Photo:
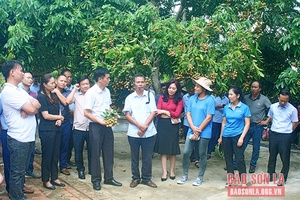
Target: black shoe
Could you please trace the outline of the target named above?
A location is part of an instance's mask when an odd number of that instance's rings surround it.
[[[167,180],[168,178],[168,176],[169,172],[167,172],[166,178],[161,177],[161,181],[163,182]]]
[[[100,182],[93,182],[93,189],[96,190],[101,190]]]
[[[112,178],[111,180],[106,180],[105,179],[104,184],[116,186],[122,186],[122,183],[121,183],[117,181]]]
[[[84,171],[78,171],[78,178],[81,179],[85,179],[85,175]]]
[[[61,187],[65,187],[65,184],[61,182],[62,183],[58,183],[54,181],[51,181],[51,184],[57,186]]]
[[[175,180],[176,176],[170,176],[171,181],[172,180]]]
[[[249,172],[250,173],[255,173],[255,167],[251,166],[250,165]]]
[[[48,187],[45,182],[44,184],[43,182],[43,187],[50,190],[55,190],[56,189],[54,185]]]
[[[167,178],[161,178],[162,183],[163,182],[167,180]]]

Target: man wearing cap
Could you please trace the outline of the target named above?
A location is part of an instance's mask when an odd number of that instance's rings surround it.
[[[202,77],[197,80],[192,79],[195,86],[195,94],[189,98],[189,104],[187,112],[187,120],[190,127],[188,131],[183,153],[182,166],[183,164],[183,175],[180,180],[177,181],[178,184],[185,184],[188,180],[188,173],[190,162],[190,156],[192,152],[195,143],[199,140],[199,145],[198,143],[199,151],[199,161],[200,165],[199,172],[198,176],[192,185],[196,186],[200,186],[202,184],[204,175],[206,169],[207,161],[207,152],[208,144],[212,134],[212,118],[215,112],[214,98],[207,92],[213,90],[209,87],[213,84],[209,79]]]
[[[265,96],[260,93],[261,91],[261,87],[259,82],[258,81],[254,81],[251,85],[251,93],[245,96],[244,101],[245,99],[245,104],[249,106],[251,114],[250,123],[250,127],[247,134],[246,135],[244,141],[243,148],[247,149],[246,148],[250,139],[252,138],[252,143],[253,147],[251,160],[250,163],[249,173],[254,173],[259,156],[260,148],[260,143],[262,135],[263,130],[263,126],[259,125],[259,122],[265,118],[267,111],[271,105],[271,103],[269,99]]]

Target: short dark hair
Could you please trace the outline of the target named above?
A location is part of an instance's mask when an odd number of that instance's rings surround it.
[[[97,82],[99,78],[103,78],[106,74],[110,74],[108,70],[108,69],[101,67],[103,68],[99,68],[94,71],[94,80]]]
[[[16,68],[18,65],[22,66],[22,65],[19,61],[15,60],[11,60],[7,61],[3,64],[2,69],[2,73],[5,79],[6,82],[8,78],[11,70]]]
[[[26,73],[30,73],[31,75],[33,74],[29,71],[24,71],[24,75]]]
[[[291,96],[290,91],[287,89],[285,88],[281,90],[280,89],[279,96],[280,94],[285,96],[289,96],[290,99]]]
[[[90,83],[92,81],[90,81],[88,76],[82,75],[84,76],[80,76],[77,80],[78,85],[79,84],[83,81],[87,79]]]
[[[252,82],[250,88],[254,82],[258,83],[260,89],[261,87],[261,83],[258,81],[254,81]]]
[[[62,76],[67,77],[63,74],[59,74],[56,79],[57,79]]]
[[[73,73],[68,69],[66,69],[62,71],[61,74],[65,74],[63,73],[68,72]]]
[[[167,83],[161,83],[161,88],[164,87],[165,87],[169,84]]]
[[[141,77],[145,79],[145,76],[143,74],[139,73],[135,75],[133,80],[135,83],[135,79],[138,77]]]

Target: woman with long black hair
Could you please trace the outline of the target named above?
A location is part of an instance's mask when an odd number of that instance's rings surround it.
[[[156,141],[154,149],[154,152],[161,154],[161,158],[162,174],[161,181],[166,181],[168,176],[167,169],[167,156],[169,156],[170,164],[170,179],[174,180],[176,176],[175,175],[175,171],[176,155],[180,154],[179,139],[180,116],[183,108],[183,102],[181,94],[181,88],[179,83],[177,80],[173,80],[168,83],[165,91],[163,95],[159,99],[157,105],[157,113],[158,117],[157,132]]]
[[[233,155],[235,155],[236,162],[240,177],[241,179],[242,174],[246,174],[246,167],[244,159],[244,148],[242,148],[244,142],[244,138],[248,131],[250,126],[250,117],[251,115],[249,107],[243,103],[243,94],[239,86],[234,86],[229,89],[228,99],[230,100],[230,104],[225,106],[223,114],[223,118],[221,132],[220,137],[218,141],[219,145],[221,142],[223,146],[226,164],[227,174],[234,174]],[[226,186],[230,186],[232,181],[233,180],[227,180]]]

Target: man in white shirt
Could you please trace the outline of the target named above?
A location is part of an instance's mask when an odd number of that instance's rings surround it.
[[[100,190],[101,188],[100,184],[101,180],[100,153],[101,151],[103,156],[104,176],[104,184],[116,186],[122,186],[122,184],[116,181],[113,177],[114,151],[114,136],[111,127],[107,127],[103,117],[102,116],[106,109],[110,109],[111,101],[110,91],[107,87],[110,81],[110,76],[109,71],[105,68],[99,68],[94,71],[94,77],[96,84],[87,91],[84,99],[85,103],[84,110],[84,116],[89,119],[89,132],[91,156],[91,181],[93,184],[93,189]]]
[[[270,181],[273,181],[273,177],[276,178],[276,173],[275,171],[276,167],[277,155],[279,154],[282,162],[282,166],[281,173],[283,175],[284,181],[279,175],[279,179],[277,185],[279,186],[283,186],[287,180],[289,169],[290,163],[291,141],[292,132],[294,131],[297,125],[298,121],[297,109],[291,104],[289,102],[291,94],[288,89],[282,89],[279,93],[278,98],[278,102],[271,105],[268,114],[267,120],[258,122],[261,125],[265,125],[272,121],[269,137],[269,149],[268,172],[270,175]]]
[[[134,78],[134,83],[135,91],[126,97],[125,101],[125,105],[123,110],[129,123],[128,129],[128,133],[127,133],[131,151],[131,160],[132,180],[129,187],[133,188],[137,186],[137,185],[141,183],[153,188],[157,188],[157,185],[151,181],[152,175],[152,158],[153,150],[155,142],[156,130],[153,122],[156,112],[156,105],[154,96],[151,92],[143,90],[146,85],[144,76],[140,74],[136,74]],[[141,176],[140,174],[139,165],[139,161],[140,147],[142,150],[142,165]]]
[[[35,115],[40,107],[40,105],[38,101],[29,95],[22,89],[17,86],[22,81],[24,74],[21,63],[15,60],[11,60],[4,63],[2,67],[2,73],[6,81],[5,87],[2,92],[3,113],[8,127],[8,139],[7,137],[8,148],[10,152],[10,160],[11,168],[9,185],[10,183],[10,199],[14,200],[27,199],[24,195],[23,188],[25,173],[35,140],[36,122]]]

